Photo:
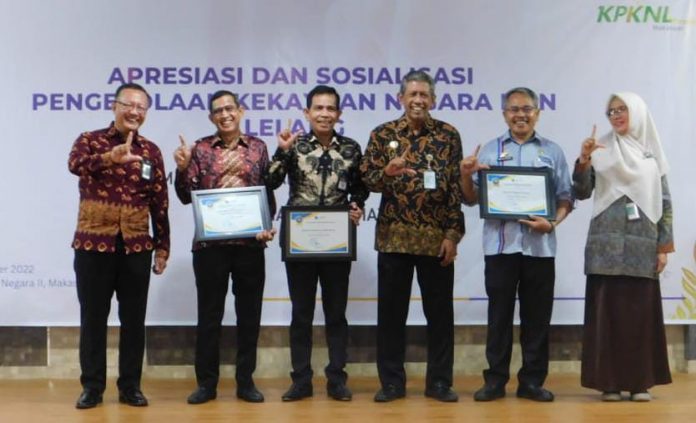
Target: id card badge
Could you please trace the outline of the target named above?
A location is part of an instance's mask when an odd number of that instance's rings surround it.
[[[149,181],[151,179],[152,171],[152,164],[149,160],[143,159],[141,163],[141,177],[144,179]]]
[[[638,208],[636,204],[632,202],[626,204],[626,207],[625,205],[628,220],[636,220],[640,218],[640,216]]]
[[[430,170],[425,170],[423,176],[424,174],[424,188],[427,189],[435,189],[436,187],[436,174],[434,171]]]
[[[344,192],[347,190],[348,186],[347,180],[345,174],[346,173],[342,173],[339,178],[337,185],[337,189]]]

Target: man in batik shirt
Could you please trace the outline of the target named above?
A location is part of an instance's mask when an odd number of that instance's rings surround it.
[[[331,87],[320,85],[309,91],[304,115],[311,127],[310,134],[291,133],[288,128],[278,136],[278,147],[269,170],[269,180],[274,187],[281,185],[287,173],[290,187],[288,206],[326,206],[349,205],[351,222],[357,225],[362,217],[365,199],[370,195],[361,179],[359,169],[361,154],[360,145],[355,141],[339,134],[333,129],[341,115],[339,94]],[[321,284],[322,302],[325,318],[326,339],[329,353],[329,362],[325,369],[327,380],[327,394],[335,400],[348,401],[352,399],[352,393],[346,385],[347,375],[344,369],[347,357],[348,326],[345,314],[347,303],[351,262],[344,260],[326,261],[285,261],[288,280],[288,287],[292,303],[292,319],[290,327],[290,345],[293,370],[291,374],[293,384],[282,397],[283,401],[294,401],[313,395],[311,359],[312,345],[312,325],[316,300],[317,280]]]
[[[83,391],[75,406],[80,409],[91,408],[102,402],[102,395],[106,385],[106,353],[107,323],[112,297],[115,291],[119,304],[120,335],[119,344],[119,377],[117,381],[120,401],[133,406],[146,406],[148,403],[140,388],[144,350],[146,305],[154,250],[154,273],[161,274],[166,266],[170,248],[167,186],[161,152],[156,145],[137,132],[145,120],[151,99],[144,88],[136,84],[124,84],[117,89],[112,109],[116,118],[108,128],[84,133],[75,141],[69,156],[69,170],[79,177],[80,200],[78,222],[72,245],[75,251],[74,265],[78,297],[80,304],[80,341],[79,350]],[[149,233],[149,218],[152,218],[153,235]]]
[[[216,398],[219,378],[219,359],[220,336],[226,296],[231,275],[237,318],[237,350],[236,367],[237,397],[248,402],[264,402],[264,396],[255,386],[252,376],[256,366],[257,344],[265,279],[265,261],[264,250],[267,242],[273,238],[274,231],[265,230],[252,238],[248,238],[195,242],[193,246],[193,266],[197,290],[197,311],[198,317],[195,366],[196,377],[198,386],[188,398],[189,404],[201,404]],[[241,133],[241,123],[244,112],[236,94],[223,90],[213,94],[209,101],[209,118],[217,130],[215,134],[199,139],[192,148],[180,136],[181,146],[173,153],[177,166],[175,185],[176,193],[183,204],[191,203],[191,191],[195,190],[257,186],[265,185],[264,179],[268,168],[268,156],[266,144],[260,139]],[[275,203],[272,192],[267,190],[270,214],[275,214]]]
[[[429,112],[435,103],[434,82],[426,72],[412,71],[403,78],[398,99],[404,108],[404,115],[399,119],[380,125],[372,131],[361,167],[363,178],[370,190],[382,194],[374,246],[378,252],[378,319],[377,364],[381,387],[373,399],[378,402],[388,402],[405,396],[406,376],[404,368],[405,348],[405,332],[414,268],[417,272],[428,333],[428,356],[425,395],[441,401],[454,402],[459,398],[452,389],[453,353],[453,303],[454,261],[458,244],[464,233],[464,221],[459,202],[458,165],[462,157],[461,141],[457,130],[447,123],[433,119]]]

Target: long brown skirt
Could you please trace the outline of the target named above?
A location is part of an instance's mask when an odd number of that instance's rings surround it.
[[[655,385],[671,383],[671,376],[669,368],[659,280],[626,276],[588,275],[586,289],[581,378],[581,386],[602,391],[618,391],[641,392]]]

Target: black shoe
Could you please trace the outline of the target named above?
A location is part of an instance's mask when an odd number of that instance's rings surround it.
[[[474,400],[483,402],[492,401],[496,399],[505,397],[506,394],[504,385],[495,385],[486,383],[486,384],[474,393]]]
[[[405,388],[398,388],[392,384],[387,384],[375,394],[374,399],[375,402],[390,402],[400,398],[405,398]]]
[[[139,388],[131,388],[131,389],[121,390],[119,393],[119,402],[127,404],[131,406],[137,407],[148,406],[148,401]]]
[[[441,383],[435,383],[431,386],[426,387],[425,392],[425,396],[435,399],[442,402],[458,402],[458,396],[450,387],[445,384]]]
[[[255,403],[259,403],[264,402],[265,399],[262,393],[258,390],[254,384],[250,384],[252,385],[241,387],[237,386],[237,393],[236,391],[237,398],[241,399],[247,402]]]
[[[335,400],[340,401],[352,401],[352,393],[345,383],[341,382],[336,383],[328,382],[327,385],[327,392],[328,396]]]
[[[540,386],[531,384],[519,384],[517,391],[517,397],[529,399],[540,402],[550,402],[554,401],[554,397],[553,393],[547,390]]]
[[[84,389],[78,399],[76,403],[76,409],[86,409],[93,408],[103,401],[102,394],[98,391],[94,389]]]
[[[301,400],[301,399],[313,396],[313,388],[311,384],[303,384],[293,383],[289,389],[282,395],[282,401],[288,402]]]
[[[202,404],[212,400],[216,399],[217,395],[216,390],[212,390],[204,387],[198,386],[189,396],[187,400],[188,404]]]

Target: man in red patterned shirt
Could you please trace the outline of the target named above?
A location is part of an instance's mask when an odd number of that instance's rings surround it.
[[[106,385],[106,350],[107,324],[112,295],[116,293],[119,304],[120,335],[119,350],[119,401],[134,406],[145,406],[149,404],[140,389],[145,337],[145,318],[151,266],[155,274],[161,274],[165,269],[170,250],[167,185],[162,156],[158,147],[137,132],[145,120],[151,99],[144,88],[136,84],[124,84],[117,89],[112,109],[115,117],[110,127],[81,134],[74,143],[69,156],[69,171],[79,177],[80,200],[78,221],[72,245],[75,251],[74,265],[81,320],[79,353],[83,391],[76,404],[77,409],[91,408],[102,402],[102,395]],[[152,236],[149,230],[150,217],[152,221]]]
[[[188,398],[189,404],[201,404],[216,398],[219,378],[219,343],[226,296],[231,275],[237,318],[237,348],[236,367],[237,397],[248,402],[264,402],[263,394],[255,387],[252,376],[256,366],[257,341],[259,333],[265,274],[265,260],[264,251],[267,241],[273,240],[274,230],[266,230],[251,238],[242,238],[195,242],[193,246],[193,265],[196,282],[198,317],[195,368],[198,386]],[[192,148],[181,136],[181,146],[173,153],[177,167],[175,185],[177,195],[183,204],[191,204],[191,191],[195,190],[257,186],[265,186],[269,161],[267,148],[263,140],[241,133],[241,125],[244,109],[240,106],[237,95],[228,91],[222,90],[213,94],[209,101],[209,119],[216,127],[216,133],[198,140]],[[275,202],[272,191],[267,187],[270,215],[275,215]]]

